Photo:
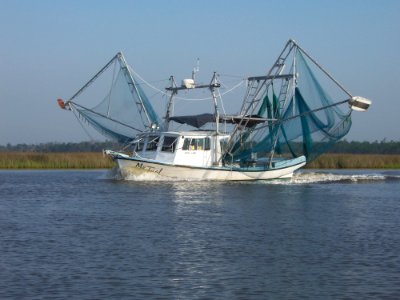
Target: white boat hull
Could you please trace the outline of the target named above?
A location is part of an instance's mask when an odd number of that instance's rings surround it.
[[[127,180],[176,180],[207,180],[230,181],[261,180],[265,180],[281,178],[291,178],[294,171],[302,167],[306,164],[305,158],[302,157],[288,161],[281,167],[272,169],[240,168],[232,169],[216,167],[212,167],[206,168],[167,164],[154,161],[144,160],[129,157],[113,156],[118,164],[120,172],[123,178]]]

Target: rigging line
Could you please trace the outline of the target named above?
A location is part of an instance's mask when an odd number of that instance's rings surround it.
[[[213,99],[212,96],[204,98],[187,98],[175,96],[174,98],[179,100],[190,101],[200,101],[209,100]],[[246,80],[241,80],[240,82],[228,90],[220,94],[221,97],[231,92],[242,85],[245,81]]]
[[[80,89],[69,99],[69,101],[73,100],[76,97],[84,90],[90,85],[110,66],[113,62],[113,61],[117,59],[121,53],[119,52],[99,71]]]
[[[119,124],[123,126],[127,127],[140,132],[143,132],[143,130],[138,129],[134,127],[121,122],[112,118],[106,116],[91,109],[85,107],[81,105],[71,101],[67,101],[73,105],[77,106],[92,113],[102,117]]]
[[[349,99],[347,99],[342,101],[325,106],[312,110],[305,112],[304,113],[289,117],[288,118],[274,121],[271,122],[271,124],[263,125],[257,128],[254,128],[253,131],[259,130],[267,127],[271,125],[280,124],[291,120],[296,118],[305,116],[310,114],[314,112],[320,111],[325,109],[343,104],[349,102]],[[348,114],[351,114],[351,110],[350,113]]]
[[[169,95],[165,92],[152,85],[144,79],[136,72],[129,66],[131,72],[141,80],[147,85],[151,88],[167,96]],[[174,99],[177,99],[187,101],[202,101],[214,99],[212,97],[202,98],[187,98],[175,96]],[[221,94],[221,96],[222,96],[232,91],[242,85],[245,80],[246,79],[242,79],[238,84],[234,86],[230,89]]]
[[[236,75],[224,74],[219,74],[222,76],[236,78],[242,78],[243,80],[243,76]]]
[[[221,82],[220,80],[221,85],[225,87],[228,87],[223,83],[234,83],[238,82],[238,79],[235,79],[231,80],[224,80],[224,82]],[[240,79],[239,81],[243,80],[245,81],[248,79],[243,77],[242,77],[238,78]]]
[[[151,88],[164,95],[168,96],[169,95],[165,92],[152,85],[145,80],[137,73],[133,70],[131,70],[132,72],[133,73],[147,85]],[[211,97],[195,99],[192,99],[175,96],[174,99],[184,100],[189,101],[199,101],[210,100],[213,98]]]
[[[233,81],[227,81],[223,82],[219,81],[219,82],[224,89],[229,89],[229,86],[228,86],[224,83],[229,82],[237,82],[237,80]],[[242,80],[244,80],[243,77]]]
[[[156,80],[148,82],[136,82],[136,84],[140,86],[147,85],[150,83],[155,83],[164,82],[168,82],[168,79],[163,79],[159,80]],[[135,74],[136,76],[136,73]]]
[[[222,98],[220,97],[221,106],[223,111],[224,115],[226,115],[226,113],[223,102]]]
[[[221,105],[224,115],[226,115],[226,112],[224,106],[223,100],[221,94],[219,93],[219,89],[217,89],[217,95],[218,93],[217,98],[218,99],[219,97]]]
[[[159,92],[157,92],[147,97],[150,99],[154,97],[159,94],[161,93]]]
[[[128,65],[128,66],[130,70],[130,72],[131,72],[141,80],[145,84],[156,91],[158,91],[160,93],[167,95],[167,93],[159,89],[148,82],[143,78]]]
[[[331,75],[314,59],[302,48],[296,43],[295,44],[300,51],[306,55],[320,70],[324,73],[344,92],[350,97],[352,97],[352,94],[348,91]]]

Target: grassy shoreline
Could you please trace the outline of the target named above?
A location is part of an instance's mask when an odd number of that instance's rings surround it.
[[[111,168],[115,165],[113,161],[99,152],[82,152],[60,153],[21,152],[0,152],[0,169],[106,169]],[[361,154],[324,154],[317,159],[306,166],[306,168],[315,169],[400,169],[400,155]]]
[[[0,169],[104,169],[110,168],[115,165],[110,158],[104,156],[101,152],[82,152],[60,153],[17,152],[16,152],[0,152]]]
[[[327,153],[329,154],[324,154],[319,157],[314,161],[307,165],[306,168],[313,169],[400,169],[400,155],[372,154],[335,154]]]

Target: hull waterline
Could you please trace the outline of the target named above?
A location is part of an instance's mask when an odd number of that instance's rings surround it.
[[[214,167],[207,168],[184,166],[165,164],[153,161],[135,159],[133,158],[126,158],[116,157],[115,159],[118,164],[120,172],[123,178],[129,180],[129,179],[134,180],[141,177],[145,177],[162,180],[207,180],[230,181],[265,180],[281,178],[292,178],[293,172],[304,166],[306,162],[304,158],[299,158],[289,161],[290,163],[286,162],[286,165],[275,169],[239,168],[234,169]]]

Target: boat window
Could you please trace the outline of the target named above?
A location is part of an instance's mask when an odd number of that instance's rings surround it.
[[[170,152],[174,152],[175,150],[176,145],[177,137],[164,136],[164,139],[161,151]]]
[[[183,145],[182,150],[189,150],[190,140],[192,139],[188,138],[185,138],[184,141]]]
[[[156,151],[158,146],[159,136],[149,136],[148,139],[147,145],[146,147],[146,151]]]
[[[198,143],[199,145],[198,140],[200,139],[191,139],[190,146],[190,150],[202,150],[198,148]],[[201,149],[201,146],[200,147]]]
[[[206,137],[208,138],[205,138],[204,150],[210,150],[210,138]]]
[[[182,150],[210,150],[210,139],[208,138],[185,138]]]

